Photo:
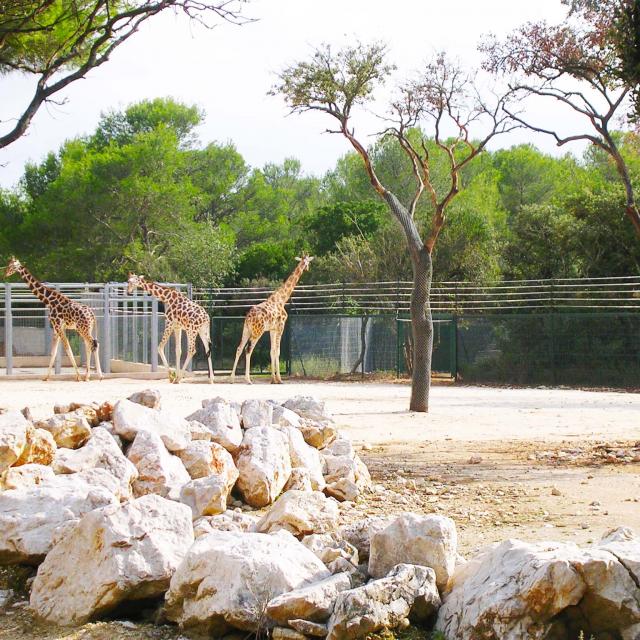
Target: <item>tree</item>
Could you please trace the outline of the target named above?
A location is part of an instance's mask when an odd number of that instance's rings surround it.
[[[339,126],[331,132],[341,134],[351,143],[363,162],[371,185],[403,229],[413,269],[413,286],[411,298],[411,312],[413,343],[413,365],[410,410],[428,412],[433,336],[433,325],[429,300],[433,269],[432,253],[445,222],[448,207],[461,188],[461,173],[468,164],[484,150],[488,142],[497,134],[510,128],[509,119],[502,110],[504,99],[499,97],[491,107],[484,102],[471,77],[441,55],[425,67],[421,74],[401,87],[398,98],[392,102],[390,115],[384,136],[396,139],[408,159],[414,188],[412,195],[404,203],[380,181],[369,152],[356,137],[349,123],[353,109],[371,100],[375,89],[386,81],[394,68],[385,61],[387,49],[379,43],[366,46],[360,45],[333,52],[328,45],[317,49],[310,60],[294,64],[279,74],[279,81],[271,92],[283,96],[293,112],[316,111],[324,112],[336,120]],[[432,156],[424,139],[415,141],[410,134],[422,123],[430,124],[437,149],[447,158],[449,185],[439,194],[431,178]],[[429,196],[432,212],[430,227],[423,240],[416,216],[416,208],[425,191]],[[470,128],[484,121],[488,122],[488,132],[478,142],[472,139]]]
[[[487,55],[483,66],[491,72],[515,74],[509,83],[513,91],[523,96],[536,97],[551,101],[568,109],[585,124],[582,132],[571,135],[561,134],[556,128],[537,125],[515,114],[510,114],[514,119],[534,131],[553,136],[559,147],[578,140],[584,140],[601,149],[611,157],[626,193],[626,213],[640,238],[640,212],[627,166],[612,129],[616,120],[630,113],[632,93],[637,90],[637,78],[631,71],[639,68],[630,63],[620,41],[612,35],[623,14],[628,10],[632,10],[634,22],[637,18],[637,3],[626,0],[605,0],[601,2],[579,0],[574,2],[571,16],[561,25],[550,25],[545,22],[524,24],[502,42],[491,36],[480,48]]]
[[[22,111],[0,137],[0,148],[6,147],[24,134],[37,111],[43,104],[54,101],[54,96],[71,83],[85,76],[92,69],[104,64],[114,50],[129,39],[149,19],[167,9],[181,11],[189,17],[207,26],[212,16],[236,23],[244,21],[239,11],[241,0],[220,0],[213,2],[202,0],[4,0],[0,14],[0,75],[15,73],[26,75],[34,79],[33,95]]]

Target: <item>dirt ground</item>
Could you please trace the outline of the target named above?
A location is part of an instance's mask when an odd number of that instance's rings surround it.
[[[369,515],[407,511],[448,515],[457,523],[460,553],[467,557],[486,544],[511,537],[529,541],[547,539],[588,543],[598,540],[606,530],[623,525],[640,531],[640,394],[560,389],[516,389],[445,385],[432,387],[429,415],[408,413],[409,386],[402,383],[370,383],[288,382],[277,387],[259,381],[250,388],[243,383],[229,384],[222,379],[212,386],[199,379],[176,386],[163,381],[112,379],[91,383],[24,381],[0,381],[0,407],[22,408],[29,405],[35,417],[49,415],[55,402],[113,400],[151,386],[161,390],[164,406],[184,416],[199,407],[201,399],[216,396],[241,401],[248,398],[285,399],[294,395],[314,395],[326,401],[339,426],[356,442],[375,482],[375,491],[357,503],[343,505],[342,516],[346,522]],[[78,636],[52,630],[35,631],[17,610],[11,629],[0,623],[0,639],[45,638],[102,639],[100,625],[87,626]],[[177,635],[156,636],[151,628],[148,635],[134,635],[137,639]],[[132,637],[124,627],[115,637]]]

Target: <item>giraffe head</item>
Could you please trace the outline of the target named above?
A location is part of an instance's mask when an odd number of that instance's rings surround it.
[[[145,277],[137,275],[133,273],[129,272],[128,277],[128,282],[127,291],[128,295],[132,295],[136,288],[142,288]]]
[[[22,266],[19,260],[13,256],[10,259],[5,271],[5,277],[8,277],[19,271]]]
[[[299,261],[300,265],[302,265],[302,271],[308,270],[310,268],[310,264],[314,257],[303,254],[302,258],[297,256],[296,257],[295,259]]]

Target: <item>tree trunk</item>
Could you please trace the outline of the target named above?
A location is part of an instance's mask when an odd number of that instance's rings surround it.
[[[423,247],[416,257],[412,253],[413,276],[413,286],[410,306],[413,343],[413,359],[412,386],[410,404],[410,410],[420,412],[428,412],[431,372],[431,366],[433,342],[433,323],[430,302],[430,293],[432,277],[432,261],[430,253]]]

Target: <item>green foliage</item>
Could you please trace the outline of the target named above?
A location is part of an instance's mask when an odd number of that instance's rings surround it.
[[[291,241],[285,240],[281,241],[266,241],[254,243],[243,253],[239,259],[236,271],[239,279],[248,283],[259,278],[274,282],[283,280],[288,276],[295,266],[295,258],[298,250]]]

